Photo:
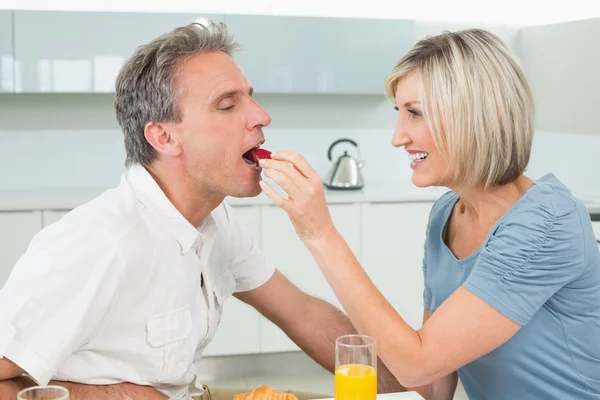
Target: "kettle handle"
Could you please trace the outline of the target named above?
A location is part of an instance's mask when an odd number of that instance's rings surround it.
[[[332,151],[335,146],[340,143],[345,142],[349,143],[353,145],[358,148],[358,145],[354,140],[346,138],[345,138],[334,141],[332,144],[331,144],[328,150],[328,160],[331,161],[332,161]]]

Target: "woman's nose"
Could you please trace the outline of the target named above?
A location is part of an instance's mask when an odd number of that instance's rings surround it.
[[[405,146],[411,142],[410,136],[406,130],[402,128],[402,126],[399,122],[396,126],[392,139],[392,145],[395,147],[401,147]]]

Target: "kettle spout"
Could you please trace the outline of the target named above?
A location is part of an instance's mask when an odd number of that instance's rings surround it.
[[[357,167],[360,169],[362,169],[365,163],[365,160],[362,160],[357,163]]]

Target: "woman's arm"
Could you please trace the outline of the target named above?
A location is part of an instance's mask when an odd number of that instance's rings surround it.
[[[452,373],[462,366],[497,348],[508,340],[519,330],[520,326],[462,287],[447,299],[418,331],[413,330],[400,316],[375,287],[341,236],[337,233],[326,235],[323,239],[305,242],[358,332],[376,337],[381,358],[402,385],[408,387],[427,385]],[[377,314],[371,310],[378,310]]]
[[[406,387],[415,387],[427,385],[451,374],[462,366],[497,348],[509,340],[521,327],[461,286],[428,320],[420,330],[415,331],[406,323],[375,287],[344,240],[334,227],[326,204],[321,178],[299,154],[285,151],[276,153],[273,160],[263,160],[261,165],[266,168],[266,175],[286,191],[288,198],[282,197],[265,182],[261,182],[264,193],[277,205],[288,213],[298,235],[310,251],[358,332],[375,337],[378,343],[378,351],[382,359],[401,384]]]
[[[419,387],[414,389],[426,399],[424,400],[452,400],[455,394],[458,381],[458,373],[455,371],[437,380],[428,385]],[[426,323],[430,316],[430,310],[426,309],[425,308],[423,318],[423,325]]]

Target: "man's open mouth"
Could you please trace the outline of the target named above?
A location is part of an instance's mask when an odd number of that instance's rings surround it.
[[[244,153],[242,157],[247,164],[257,167],[260,159],[271,159],[271,152],[268,150],[259,147],[263,144],[259,144],[245,153]]]
[[[260,144],[255,147],[251,149],[244,153],[242,157],[246,163],[252,166],[258,167],[258,164],[259,158],[256,153],[256,149],[257,151],[260,147]]]

